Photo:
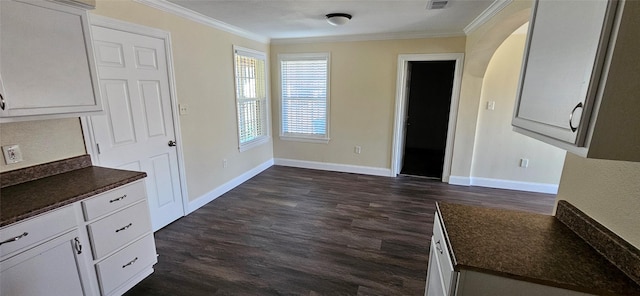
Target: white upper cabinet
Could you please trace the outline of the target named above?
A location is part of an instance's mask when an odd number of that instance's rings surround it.
[[[613,1],[601,0],[579,1],[552,1],[542,0],[534,3],[523,64],[517,102],[512,123],[514,130],[585,157],[618,160],[640,161],[640,108],[632,105],[638,105],[640,92],[638,85],[639,59],[631,51],[638,48],[638,1]],[[614,89],[613,85],[624,84],[624,89]]]
[[[45,116],[77,116],[82,113],[102,111],[102,104],[99,94],[86,10],[65,4],[47,1],[25,1],[3,0],[0,4],[0,90],[3,99],[0,105],[0,120],[5,121],[48,118]]]

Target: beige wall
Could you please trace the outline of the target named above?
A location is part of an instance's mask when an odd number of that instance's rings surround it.
[[[465,37],[454,37],[413,40],[398,40],[297,44],[273,44],[271,48],[272,72],[272,81],[274,144],[274,157],[279,158],[353,165],[389,169],[391,165],[391,149],[393,133],[398,54],[437,53],[464,53]],[[330,140],[328,144],[281,141],[278,137],[279,130],[280,108],[279,69],[277,63],[277,53],[309,53],[312,52],[331,52],[330,129]],[[353,148],[357,145],[362,147],[362,154],[355,154]]]
[[[567,154],[557,199],[566,200],[609,229],[623,238],[636,247],[640,249],[640,162],[611,161],[607,160],[587,159],[568,153]]]
[[[465,55],[465,61],[458,114],[451,172],[452,176],[470,177],[471,174],[479,108],[482,89],[482,83],[487,66],[497,48],[501,45],[504,40],[518,28],[529,20],[531,4],[530,0],[515,0],[484,24],[467,36]]]
[[[609,229],[640,249],[640,162],[633,162],[587,159],[568,153],[566,157],[557,199],[566,200]],[[617,122],[617,117],[606,113],[613,112],[627,113],[621,118],[632,118],[628,114],[638,116],[638,101],[639,95],[637,66],[638,62],[637,49],[639,28],[640,1],[626,1],[621,25],[607,82],[597,123],[596,133],[604,133],[598,135],[598,141],[594,148],[606,152],[613,142],[631,137],[637,137],[637,129],[635,136],[614,131],[621,126],[634,126],[632,122]],[[620,149],[623,156],[627,153],[637,153],[639,147],[634,145],[634,138],[621,145],[617,145],[612,150]],[[607,121],[600,120],[608,117]]]
[[[6,165],[3,158],[0,162],[0,172],[8,171],[72,157],[85,154],[86,153],[81,129],[78,118],[68,118],[66,119],[59,119],[36,121],[30,121],[0,124],[0,145],[6,145],[19,144],[23,157],[24,161],[19,163]]]
[[[234,87],[232,46],[237,45],[269,53],[269,46],[200,24],[130,1],[115,1],[99,0],[96,8],[92,13],[168,31],[171,33],[177,94],[178,103],[189,105],[189,114],[180,117],[184,152],[186,175],[189,199],[193,200],[207,193],[228,181],[271,159],[273,154],[271,142],[241,153],[238,150],[238,142]],[[229,166],[223,169],[223,161],[226,157]]]
[[[193,200],[209,192],[228,181],[271,159],[273,154],[271,142],[241,153],[237,150],[238,144],[233,74],[233,58],[232,45],[238,45],[268,53],[269,49],[268,45],[246,39],[129,1],[115,1],[99,0],[96,8],[92,13],[165,30],[172,33],[173,54],[178,103],[189,105],[189,114],[180,117],[184,151],[186,175],[189,199]],[[20,167],[28,166],[78,155],[85,153],[81,129],[78,118],[69,119],[2,124],[0,128],[2,133],[2,145],[19,143],[27,161],[20,163]],[[19,168],[17,164],[10,166],[0,166],[1,171]],[[229,167],[223,169],[223,161],[226,157]]]
[[[508,37],[501,46],[497,49],[489,63],[483,80],[481,98],[478,113],[478,119],[472,169],[472,176],[476,177],[537,183],[554,184],[559,183],[564,161],[565,151],[534,139],[512,131],[511,123],[517,91],[522,58],[527,34],[519,34]],[[529,168],[518,167],[521,158],[529,159]],[[487,110],[486,106],[488,101],[495,101],[495,110]]]

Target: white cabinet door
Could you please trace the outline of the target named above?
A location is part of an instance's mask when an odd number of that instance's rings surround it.
[[[514,111],[513,125],[520,128],[578,146],[583,146],[589,120],[595,98],[604,57],[608,42],[608,35],[614,10],[613,1],[601,0],[589,1],[537,1],[534,6],[528,41],[522,70],[518,101]],[[571,124],[574,128],[570,127],[570,117],[573,113]]]
[[[79,256],[78,251],[86,252],[76,247],[76,239],[78,235],[78,229],[68,233],[36,247],[0,262],[0,295],[7,295],[35,296],[44,295],[84,295],[83,287],[81,283],[80,272],[83,257]]]
[[[87,19],[85,10],[80,9],[48,1],[39,1],[33,0],[25,1],[3,0],[0,4],[0,74],[4,104],[0,104],[0,118],[4,121],[27,116],[79,113],[103,110],[96,81],[93,53]]]
[[[436,255],[436,246],[432,237],[429,260],[427,275],[427,283],[425,289],[425,296],[439,296],[446,295],[445,284],[443,281],[442,269],[441,268]]]

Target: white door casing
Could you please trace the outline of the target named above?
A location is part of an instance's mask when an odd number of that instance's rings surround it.
[[[173,84],[169,33],[100,17],[92,16],[90,20],[101,94],[103,99],[105,114],[86,118],[83,122],[83,129],[89,140],[86,147],[96,165],[129,170],[143,171],[147,173],[146,184],[153,230],[157,230],[185,215],[186,193],[180,135],[176,109],[175,94]],[[176,142],[177,146],[169,146],[170,141]]]
[[[455,65],[451,100],[446,144],[443,169],[442,182],[448,182],[451,172],[451,166],[453,154],[453,147],[460,92],[464,54],[462,53],[448,53],[446,54],[402,54],[398,56],[395,111],[394,129],[391,160],[391,176],[394,177],[400,173],[402,162],[406,127],[405,122],[407,114],[408,76],[408,72],[409,62],[416,61],[441,61],[448,60],[455,61]]]

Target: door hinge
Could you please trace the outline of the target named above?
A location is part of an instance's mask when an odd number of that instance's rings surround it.
[[[96,143],[97,153],[100,154],[101,154],[100,149],[99,143]]]

